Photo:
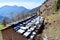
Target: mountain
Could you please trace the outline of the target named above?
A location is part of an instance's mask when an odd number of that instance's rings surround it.
[[[0,25],[3,21],[3,19],[6,20],[7,23],[9,23],[10,19],[11,18],[0,16]]]
[[[36,13],[40,8],[40,6],[39,6],[35,8],[34,8],[28,12],[32,13]]]
[[[4,17],[2,16],[0,16],[0,22],[1,24]]]
[[[40,9],[47,1],[47,0],[43,3],[41,3],[43,4],[35,8],[33,8],[33,9],[28,12],[30,13],[38,13],[36,12],[41,10]]]
[[[28,12],[30,10],[25,8],[26,7],[19,6],[21,7],[15,6],[6,6],[8,5],[1,7],[0,10],[0,15],[5,16],[9,16],[11,13],[16,14],[22,12]]]
[[[30,10],[22,6],[18,7],[19,6],[7,6],[7,5],[0,8],[0,22],[1,24],[3,19],[5,19],[8,23],[8,19],[9,21],[13,14],[13,16],[14,16],[19,13],[24,12],[25,13],[29,11],[30,11]]]

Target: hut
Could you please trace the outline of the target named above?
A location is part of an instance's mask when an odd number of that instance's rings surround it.
[[[16,23],[18,24],[13,24],[10,26],[8,26],[4,28],[1,30],[2,36],[2,40],[33,40],[37,34],[40,29],[43,22],[44,21],[42,17],[38,16],[33,16],[35,17],[30,18],[26,21],[27,20],[20,22]],[[40,19],[39,20],[39,18],[40,18]],[[34,24],[33,25],[33,23],[34,23]],[[39,27],[39,25],[40,25],[40,26]]]
[[[2,40],[26,40],[28,39],[17,32],[15,32],[10,26],[8,27],[7,27],[1,30],[2,36]]]

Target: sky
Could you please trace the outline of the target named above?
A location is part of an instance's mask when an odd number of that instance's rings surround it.
[[[0,0],[0,7],[2,7],[6,5],[12,6],[16,5],[17,6],[23,6],[28,9],[32,9],[41,5],[45,0]]]

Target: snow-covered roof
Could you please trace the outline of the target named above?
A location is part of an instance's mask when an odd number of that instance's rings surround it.
[[[27,37],[31,32],[28,32],[28,31],[23,34],[23,35]]]
[[[29,39],[32,39],[36,34],[38,32],[38,29],[40,28],[41,25],[37,26],[36,25],[39,24],[39,21],[42,20],[42,17],[38,16],[34,18],[31,18],[34,19],[32,20],[31,19],[23,23],[23,24],[19,24],[22,25],[22,26],[16,26],[16,27],[14,27],[14,30],[18,30],[16,32],[17,32],[23,35],[23,36],[28,37],[28,36],[31,37]],[[23,26],[23,24],[26,24],[26,26]],[[32,26],[33,22],[35,25]],[[41,18],[41,19],[40,18]],[[30,22],[29,22],[30,21]],[[26,23],[27,23],[27,24]],[[30,35],[30,36],[29,35]]]
[[[25,32],[25,30],[19,29],[17,32],[23,34],[21,33]]]

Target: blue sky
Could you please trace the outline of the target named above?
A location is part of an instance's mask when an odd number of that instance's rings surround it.
[[[41,5],[45,0],[0,0],[0,7],[7,5],[14,6],[14,5],[19,6],[23,6],[29,9],[32,9]]]

